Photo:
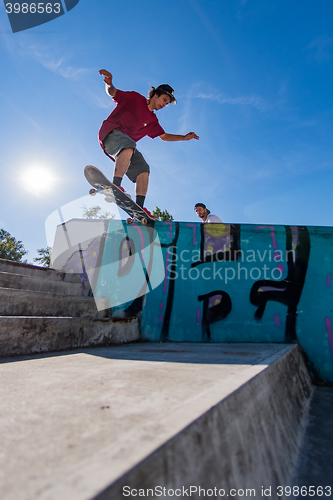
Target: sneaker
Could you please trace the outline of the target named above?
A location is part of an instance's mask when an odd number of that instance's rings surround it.
[[[159,220],[159,217],[155,216],[147,209],[143,207],[143,209],[149,217],[155,220]]]

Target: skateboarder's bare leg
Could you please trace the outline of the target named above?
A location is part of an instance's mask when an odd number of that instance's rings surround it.
[[[136,203],[142,207],[143,207],[144,202],[148,187],[149,172],[141,172],[143,173],[139,174],[136,180],[136,190],[135,188],[136,196]]]
[[[149,173],[147,172],[143,172],[139,174],[136,180],[136,187],[135,189],[136,195],[140,195],[145,196],[147,192],[148,187],[148,183]]]
[[[131,158],[133,154],[134,150],[133,148],[124,148],[119,154],[116,159],[115,163],[114,174],[114,178],[117,177],[121,180],[122,178],[125,174],[129,166]],[[115,184],[119,185],[121,185],[115,182],[114,182]]]

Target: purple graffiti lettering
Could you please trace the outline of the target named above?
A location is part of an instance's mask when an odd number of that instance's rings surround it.
[[[333,337],[331,320],[330,319],[326,317],[325,320],[328,337],[328,340],[331,354],[332,360],[333,363]]]

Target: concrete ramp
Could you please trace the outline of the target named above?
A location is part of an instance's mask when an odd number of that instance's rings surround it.
[[[299,451],[307,411],[312,392],[312,386],[301,350],[297,345],[273,344],[242,344],[140,343],[115,347],[101,348],[13,359],[3,359],[0,366],[2,411],[0,418],[0,490],[3,499],[33,500],[116,500],[138,496],[152,498],[220,496],[239,498],[253,496],[277,498],[278,485],[289,485]]]

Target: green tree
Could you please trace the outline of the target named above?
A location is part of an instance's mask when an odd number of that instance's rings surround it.
[[[165,222],[172,221],[174,220],[173,216],[166,210],[163,210],[163,211],[158,207],[156,206],[152,213],[153,215],[159,217],[160,220]]]
[[[97,205],[90,208],[82,207],[84,211],[83,213],[83,217],[87,219],[114,219],[115,215],[108,212],[100,213],[103,209],[101,207]]]
[[[52,248],[48,246],[45,248],[37,249],[37,251],[39,255],[39,257],[32,259],[36,262],[44,267],[49,267],[50,265]]]
[[[4,259],[18,262],[22,262],[22,257],[28,253],[25,249],[22,242],[11,236],[11,234],[3,229],[0,229],[0,258]]]

